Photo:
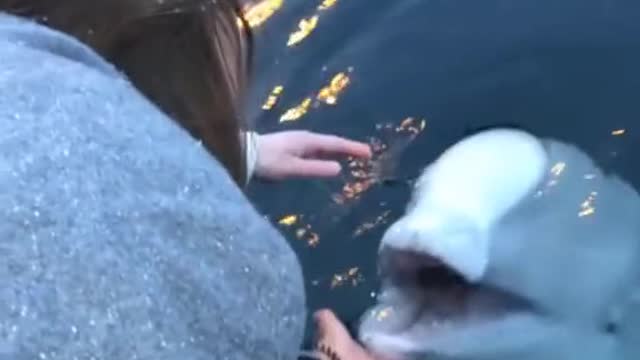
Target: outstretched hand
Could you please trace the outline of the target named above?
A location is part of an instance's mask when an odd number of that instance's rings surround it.
[[[341,166],[337,158],[351,156],[361,158],[370,158],[372,154],[368,144],[349,140],[338,136],[319,134],[307,131],[292,130],[261,135],[257,136],[256,142],[257,150],[257,161],[255,167],[255,174],[260,177],[273,180],[278,180],[296,177],[330,177],[337,176],[341,170]]]

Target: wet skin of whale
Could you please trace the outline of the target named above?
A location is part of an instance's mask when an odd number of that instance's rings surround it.
[[[359,339],[373,351],[403,359],[540,360],[631,360],[640,357],[640,198],[636,190],[615,175],[605,173],[579,148],[553,139],[540,139],[519,130],[495,129],[478,133],[462,140],[447,150],[423,172],[418,181],[406,213],[386,231],[380,246],[379,257],[382,286],[376,305],[364,315],[359,328]]]

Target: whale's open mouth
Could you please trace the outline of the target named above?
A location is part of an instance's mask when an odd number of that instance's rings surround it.
[[[405,215],[388,228],[382,240],[379,257],[382,285],[377,304],[364,316],[359,329],[359,338],[372,350],[393,355],[439,353],[446,358],[479,358],[480,348],[487,354],[496,352],[496,339],[508,338],[500,346],[517,349],[536,336],[511,336],[536,329],[540,335],[550,327],[548,316],[521,295],[518,290],[492,286],[490,282],[492,242],[496,241],[493,229],[501,219],[534,192],[548,174],[549,158],[547,150],[541,141],[530,134],[515,130],[497,129],[479,133],[464,139],[449,148],[424,170],[417,182]],[[455,357],[461,353],[476,356]]]
[[[374,349],[391,354],[404,354],[424,351],[430,339],[434,341],[493,322],[498,322],[512,314],[519,314],[533,311],[532,305],[522,298],[503,290],[480,283],[469,282],[458,271],[432,255],[412,250],[395,249],[388,246],[380,251],[380,267],[383,284],[378,300],[378,304],[365,315],[360,327],[360,337],[363,342]]]

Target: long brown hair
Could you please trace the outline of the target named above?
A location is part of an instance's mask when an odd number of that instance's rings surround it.
[[[252,43],[249,28],[242,18],[237,0],[0,0],[0,10],[20,16],[30,18],[75,37],[87,44],[122,71],[142,93],[204,144],[224,165],[238,184],[243,184],[246,178],[244,137],[239,135],[249,127],[241,112],[243,97],[249,79]]]

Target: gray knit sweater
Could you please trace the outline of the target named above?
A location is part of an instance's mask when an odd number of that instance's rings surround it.
[[[293,252],[276,230],[258,215],[222,167],[203,148],[136,91],[116,70],[82,44],[60,33],[0,13],[0,360],[63,359],[155,360],[292,359],[301,341],[306,311],[301,270]]]

